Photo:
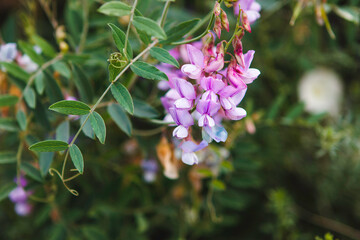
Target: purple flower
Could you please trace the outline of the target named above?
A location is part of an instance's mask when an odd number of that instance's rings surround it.
[[[246,116],[246,111],[242,108],[238,108],[237,106],[242,100],[245,95],[247,88],[236,88],[231,86],[227,86],[219,92],[220,98],[220,102],[225,112],[225,116],[230,119],[233,120],[239,120]]]
[[[180,97],[179,99],[175,100],[174,105],[176,108],[181,109],[188,109],[192,108],[194,98],[195,99],[196,99],[196,95],[194,87],[192,84],[184,79],[179,78],[175,78],[170,81],[170,82],[174,89],[176,90]]]
[[[186,138],[188,135],[188,128],[194,124],[194,121],[191,115],[188,110],[177,109],[173,107],[171,108],[169,108],[169,112],[171,115],[174,121],[174,122],[179,126],[175,128],[172,135],[180,139]]]
[[[245,88],[246,84],[250,84],[251,83],[260,75],[260,71],[259,70],[254,68],[250,68],[251,63],[253,59],[255,52],[256,51],[250,50],[244,55],[244,67],[241,66],[237,64],[236,59],[233,58],[228,68],[227,75],[228,79],[232,85],[236,87],[237,88]]]
[[[246,12],[248,19],[251,24],[255,22],[260,16],[261,5],[257,2],[254,0],[238,0],[234,5],[234,14],[237,15],[239,14],[239,6],[240,4],[240,8]]]
[[[186,141],[181,144],[182,154],[182,161],[186,164],[191,165],[198,164],[198,158],[196,154],[194,153],[201,150],[208,146],[208,143],[205,141],[199,142],[201,143],[197,145],[197,144],[191,141]]]
[[[26,201],[28,197],[28,193],[26,192],[22,186],[19,186],[10,192],[9,197],[10,200],[15,203],[21,202],[25,202]]]
[[[26,216],[30,214],[32,209],[32,205],[26,202],[20,202],[15,204],[15,212],[20,216]]]
[[[225,128],[219,125],[215,125],[214,127],[205,127],[203,131],[203,137],[207,142],[211,142],[212,139],[217,142],[225,142],[228,136],[228,134]]]
[[[25,178],[21,174],[19,181],[19,186],[10,192],[9,197],[10,200],[15,203],[15,211],[18,215],[23,216],[27,215],[31,212],[32,208],[32,206],[27,202],[28,198],[32,193],[31,191],[25,191],[24,187],[28,184]],[[17,179],[13,180],[17,182]]]
[[[223,42],[221,42],[217,45],[216,52],[216,56],[206,56],[205,63],[206,61],[206,65],[204,71],[208,73],[216,72],[224,68],[224,49]]]
[[[200,50],[193,46],[188,44],[186,46],[190,64],[186,64],[182,66],[181,71],[190,78],[193,79],[199,79],[201,76],[203,72],[204,68],[204,56],[202,52]]]
[[[17,54],[16,43],[8,43],[0,46],[0,61],[5,62],[11,62],[15,59]]]
[[[146,182],[150,183],[155,181],[157,172],[158,170],[158,165],[156,161],[152,159],[149,160],[143,159],[141,165],[144,174],[143,177]]]

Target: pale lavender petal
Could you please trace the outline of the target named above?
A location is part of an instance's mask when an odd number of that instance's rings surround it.
[[[232,99],[235,106],[236,106],[241,102],[245,95],[247,90],[247,88],[243,88],[245,89],[239,89],[239,91],[235,93],[231,96],[231,100]]]
[[[163,80],[159,82],[157,86],[158,88],[159,89],[165,91],[169,89],[170,87],[169,82],[164,80]]]
[[[178,138],[181,139],[186,138],[188,135],[188,129],[181,125],[177,127],[176,127],[173,132],[173,136]]]
[[[184,79],[179,78],[175,78],[174,80],[175,84],[175,87],[177,91],[178,91],[180,95],[188,99],[190,99],[192,100],[196,98],[196,95],[194,87],[192,84]]]
[[[260,75],[260,71],[259,70],[254,68],[252,68],[248,69],[246,72],[245,71],[241,77],[244,82],[244,83],[249,84],[250,84]]]
[[[249,50],[245,55],[244,53],[245,69],[245,70],[249,69],[250,66],[253,60],[253,59],[255,52],[254,50]]]
[[[185,98],[183,98],[176,100],[174,103],[175,107],[179,109],[190,109],[192,106],[192,101],[189,100]]]
[[[202,69],[195,65],[191,64],[186,64],[182,66],[181,71],[190,78],[193,79],[198,79],[200,78],[202,73]]]
[[[24,189],[23,187],[18,186],[18,187],[11,191],[9,195],[9,199],[13,202],[23,202],[27,200],[28,196],[28,195]]]
[[[239,90],[234,87],[229,85],[225,87],[220,91],[217,93],[222,97],[227,98],[231,96],[237,92]]]
[[[220,99],[221,106],[226,110],[229,110],[235,106],[236,106],[232,98],[228,97],[230,98],[226,98],[222,97]]]
[[[202,69],[203,67],[204,69],[204,56],[202,52],[202,51],[195,47],[189,44],[187,44],[186,47],[187,47],[187,51],[189,59],[191,64],[195,65]]]
[[[248,20],[250,23],[250,24],[254,23],[257,19],[259,19],[261,15],[260,14],[258,11],[248,10],[247,12],[246,10],[247,17],[248,15]]]
[[[226,110],[226,115],[229,119],[234,120],[239,120],[245,117],[246,115],[246,111],[242,108],[233,108],[231,109],[227,111]]]
[[[206,127],[204,128],[207,134],[213,139],[217,142],[225,142],[228,136],[228,134],[225,128],[224,128],[221,126],[217,125],[213,127]]]
[[[182,155],[182,159],[183,163],[188,164],[186,165],[191,165],[198,164],[198,158],[195,153],[183,153]]]
[[[196,152],[201,150],[207,147],[208,145],[209,144],[205,141],[203,141],[198,144],[197,144],[192,141],[185,141],[187,142],[183,142],[180,147],[185,153]]]
[[[9,62],[13,61],[16,57],[17,54],[16,43],[6,43],[8,44],[1,45],[0,48],[0,61]]]
[[[25,202],[21,202],[23,203],[19,203],[15,204],[15,212],[20,216],[26,216],[30,214],[32,209],[32,207],[29,203]]]

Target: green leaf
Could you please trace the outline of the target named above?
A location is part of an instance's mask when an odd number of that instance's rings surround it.
[[[123,110],[121,106],[117,104],[110,104],[107,109],[109,114],[114,121],[120,129],[124,132],[129,136],[131,136],[132,128],[131,122],[126,114]]]
[[[159,113],[151,106],[145,102],[137,99],[134,99],[134,116],[142,118],[155,118],[159,116]]]
[[[11,106],[16,104],[18,100],[18,97],[16,96],[5,94],[0,96],[0,107],[7,106]]]
[[[78,90],[80,94],[80,98],[85,102],[92,102],[93,94],[93,88],[90,83],[90,82],[84,72],[79,66],[75,65],[74,68],[74,80],[76,87]]]
[[[35,168],[34,166],[27,162],[23,162],[21,165],[21,170],[25,172],[26,174],[27,175],[37,181],[42,182],[43,180],[42,176],[39,170],[40,169]]]
[[[167,81],[168,79],[167,75],[155,67],[145,62],[138,61],[134,63],[130,67],[133,72],[141,77],[146,78],[144,79],[159,80],[159,81],[163,80]]]
[[[117,82],[115,82],[111,87],[111,91],[113,95],[116,100],[125,110],[131,114],[135,113],[134,112],[134,106],[132,98],[129,92],[126,87],[124,87],[121,83]]]
[[[36,106],[36,95],[35,91],[31,88],[27,88],[24,92],[24,98],[26,102],[29,106],[30,108],[34,109]]]
[[[16,154],[15,152],[0,152],[0,164],[15,163],[17,161]]]
[[[64,114],[71,115],[85,115],[89,113],[90,111],[90,107],[84,103],[83,103],[79,101],[67,100],[63,100],[52,104],[49,108],[50,110]]]
[[[71,72],[68,66],[63,62],[58,61],[54,63],[53,62],[52,67],[53,67],[55,71],[60,72],[58,73],[67,79],[70,79],[71,77]]]
[[[0,129],[5,130],[10,132],[14,132],[19,131],[18,125],[17,124],[15,120],[8,118],[0,118]]]
[[[82,154],[79,148],[74,144],[69,148],[70,155],[73,163],[75,167],[79,172],[79,173],[83,174],[84,167],[84,163]]]
[[[4,67],[5,67],[6,71],[11,75],[24,81],[25,82],[27,82],[30,77],[30,74],[28,73],[19,66],[14,63],[1,62],[0,64]]]
[[[312,115],[306,120],[308,124],[314,124],[319,122],[325,118],[327,115],[328,117],[328,113],[326,112],[322,112],[324,113],[320,113]]]
[[[37,152],[50,152],[63,151],[67,149],[68,147],[68,143],[62,141],[54,140],[46,140],[34,144],[29,147],[30,150]]]
[[[38,47],[39,46],[42,50],[43,54],[51,58],[55,58],[56,56],[56,51],[51,44],[50,44],[44,39],[37,35],[33,35],[32,38],[32,39]]]
[[[176,41],[181,39],[181,38],[195,27],[199,21],[199,19],[194,19],[192,20],[186,21],[179,24],[174,27],[170,28],[167,32],[166,30],[167,37],[168,36],[166,40],[165,40],[160,43],[168,43]]]
[[[99,12],[109,16],[115,16],[119,17],[129,15],[131,12],[131,6],[119,1],[111,1],[102,5],[98,10]]]
[[[105,123],[101,115],[96,112],[93,112],[90,116],[91,125],[93,129],[95,134],[101,143],[103,144],[105,143],[106,133],[106,128]]]
[[[29,56],[30,59],[34,62],[39,65],[42,65],[44,63],[44,59],[38,54],[36,52],[31,44],[25,42],[20,40],[19,43],[19,45],[21,49],[25,54]]]
[[[274,120],[276,118],[281,107],[284,103],[286,99],[286,95],[283,94],[278,96],[270,108],[269,112],[268,113],[268,119],[270,120]]]
[[[122,68],[119,68],[115,67],[111,64],[110,63],[108,67],[109,73],[109,80],[110,82],[114,81],[118,74],[121,72]]]
[[[14,182],[13,182],[2,186],[0,189],[0,201],[1,201],[8,197],[8,196],[12,190],[14,190],[17,186],[18,185]]]
[[[305,104],[301,102],[297,104],[292,108],[290,110],[285,116],[283,120],[283,121],[285,124],[289,124],[293,122],[295,119],[296,118],[300,116],[303,112],[305,107]]]
[[[121,53],[123,53],[123,50],[125,46],[125,42],[126,36],[124,32],[119,28],[115,25],[111,23],[108,24],[112,31],[112,35],[116,46],[120,52]],[[129,59],[131,59],[133,56],[133,50],[132,50],[130,42],[128,42],[126,51]]]
[[[55,155],[54,152],[43,152],[39,154],[39,160],[40,172],[42,177],[46,176],[53,161],[54,155]]]
[[[217,179],[213,179],[211,182],[211,186],[215,189],[213,190],[217,190],[221,191],[225,190],[226,186],[225,186],[224,182],[221,181]]]
[[[156,59],[161,62],[170,64],[178,68],[180,67],[180,66],[177,60],[172,56],[170,54],[167,50],[163,49],[164,48],[153,47],[150,51],[151,56],[155,58]]]
[[[56,129],[56,140],[65,142],[69,142],[68,141],[70,137],[70,125],[69,121],[63,121]]]
[[[91,125],[90,121],[87,121],[84,126],[82,130],[85,135],[90,138],[93,139],[95,138],[95,135]],[[84,115],[80,117],[80,121],[81,125],[82,125],[87,117],[87,115]]]
[[[55,102],[60,101],[65,98],[64,97],[62,93],[61,89],[59,85],[52,75],[47,72],[45,72],[45,81],[46,79],[45,87],[45,91],[48,98],[49,96],[50,103],[54,103]]]
[[[87,54],[78,54],[70,53],[66,53],[65,55],[64,53],[63,59],[67,61],[69,61],[73,63],[77,63],[82,64],[91,58],[91,56]]]
[[[41,71],[36,75],[35,80],[35,86],[36,90],[40,95],[43,94],[43,93],[45,89],[45,77],[43,72]]]
[[[133,20],[133,25],[138,29],[141,31],[143,31],[149,35],[157,38],[163,40],[161,39],[166,39],[166,34],[162,28],[153,20],[145,17],[139,16],[135,16]]]
[[[19,110],[16,115],[16,118],[21,130],[24,130],[22,131],[26,130],[27,123],[26,121],[26,117],[25,113],[21,110]]]

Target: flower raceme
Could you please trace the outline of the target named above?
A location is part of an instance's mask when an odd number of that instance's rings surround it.
[[[197,163],[197,158],[194,152],[198,151],[206,147],[208,142],[214,140],[217,142],[226,141],[227,133],[221,123],[223,119],[235,120],[239,120],[246,116],[246,112],[243,108],[237,107],[245,95],[248,85],[259,76],[260,71],[249,67],[254,55],[254,51],[250,51],[243,56],[244,62],[244,66],[238,65],[236,59],[232,60],[227,69],[224,69],[224,50],[221,42],[216,48],[216,53],[212,56],[204,56],[201,50],[191,45],[187,45],[188,58],[191,63],[183,65],[181,69],[183,76],[168,74],[169,80],[169,89],[161,101],[167,113],[166,120],[174,122],[177,126],[173,132],[173,136],[184,141],[180,148],[183,150],[183,162],[190,165]],[[189,129],[195,124],[195,120],[197,120],[197,125],[203,129],[203,136],[205,141],[201,142],[199,146],[192,142]],[[226,78],[219,72],[226,73]]]
[[[220,41],[215,47],[215,34],[219,37],[222,29],[228,30],[227,18],[225,12],[221,9],[219,4],[215,4],[214,13],[217,19],[223,19],[223,23],[221,26],[215,22],[214,29],[215,33],[211,33],[206,36],[203,42],[197,42],[176,48],[170,51],[173,57],[184,62],[180,71],[167,64],[162,64],[158,67],[167,74],[169,81],[160,83],[159,88],[168,92],[160,99],[167,113],[164,121],[173,122],[176,127],[173,131],[173,137],[182,141],[178,146],[182,151],[182,160],[185,164],[192,165],[198,163],[198,159],[195,153],[207,147],[211,141],[221,142],[225,142],[228,134],[222,123],[223,120],[239,120],[245,117],[246,113],[245,109],[238,107],[244,97],[247,90],[247,85],[252,83],[260,74],[259,70],[254,68],[250,68],[255,52],[251,50],[244,54],[241,40],[245,33],[245,31],[249,32],[250,27],[245,26],[254,17],[250,14],[257,15],[250,12],[255,9],[260,10],[255,1],[238,1],[242,3],[246,9],[242,9],[243,16],[242,27],[236,28],[236,35],[232,38],[232,42]],[[191,133],[191,129],[197,126],[202,129],[202,136],[203,140],[198,144],[194,142]],[[234,50],[234,56],[227,52],[228,45],[232,43]],[[232,56],[230,62],[226,62],[224,58],[226,53]],[[245,21],[244,22],[244,17],[250,18]]]

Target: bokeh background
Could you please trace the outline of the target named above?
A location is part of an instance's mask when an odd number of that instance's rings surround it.
[[[238,122],[228,124],[229,138],[226,144],[215,144],[203,157],[212,160],[212,164],[190,167],[179,164],[179,179],[171,180],[165,177],[156,149],[164,133],[144,119],[131,118],[135,135],[130,139],[103,113],[108,126],[106,145],[81,137],[77,143],[83,150],[85,162],[85,174],[70,183],[81,194],[77,197],[72,196],[56,177],[46,176],[42,183],[29,178],[29,187],[40,197],[46,192],[54,193],[53,198],[45,203],[31,201],[33,208],[28,216],[18,216],[14,210],[14,204],[7,198],[0,202],[0,239],[230,239],[264,239],[305,240],[328,234],[325,239],[360,239],[360,55],[359,0],[327,0],[328,18],[337,39],[332,39],[325,27],[318,24],[313,6],[304,7],[293,27],[289,25],[297,0],[258,0],[262,6],[261,17],[252,27],[252,33],[245,36],[243,43],[245,50],[255,49],[256,53],[253,65],[261,71],[260,77],[250,86],[241,105],[247,110],[249,116]],[[30,39],[35,32],[56,46],[53,27],[40,1],[16,1],[0,0],[0,31],[3,42],[13,42]],[[80,64],[90,81],[96,97],[101,94],[107,83],[107,57],[115,49],[106,23],[113,22],[126,27],[126,20],[107,17],[95,11],[103,1],[90,1],[86,2],[89,9],[89,32],[83,52],[92,57]],[[84,3],[80,0],[55,1],[57,22],[66,26],[69,44],[79,38],[83,23]],[[180,22],[197,17],[204,18],[212,8],[213,1],[196,0],[186,1],[177,0],[170,8],[168,20]],[[159,119],[164,115],[159,98],[163,94],[152,82],[138,81],[132,92],[134,96],[151,104],[157,111]],[[140,0],[138,8],[145,15],[155,18],[161,14],[163,2],[149,0]],[[16,134],[0,131],[0,150],[16,150],[18,142]],[[11,181],[16,175],[16,165],[3,163],[0,167],[0,184]],[[54,134],[54,125],[33,127],[34,135],[41,139],[48,134]],[[52,166],[60,168],[62,156],[56,156]],[[154,166],[146,168],[142,163],[144,159],[153,160]],[[25,152],[22,161],[32,161],[31,152]],[[232,27],[235,20],[231,9],[227,10]],[[76,133],[79,124],[72,124],[71,132]],[[131,43],[136,50],[136,39]],[[224,40],[231,36],[224,34]]]

